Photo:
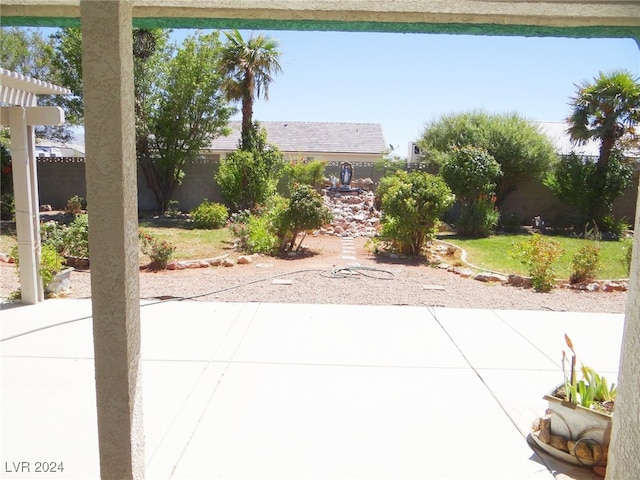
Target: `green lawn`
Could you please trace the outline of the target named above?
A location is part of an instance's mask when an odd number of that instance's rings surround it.
[[[175,258],[179,260],[190,260],[212,258],[231,252],[233,248],[234,238],[229,229],[225,228],[213,230],[203,230],[182,228],[178,226],[166,226],[151,225],[141,220],[140,227],[145,231],[151,233],[161,239],[169,241],[176,245]]]
[[[515,273],[526,275],[526,271],[521,264],[509,256],[512,244],[528,239],[529,235],[504,235],[492,236],[488,238],[478,239],[461,239],[453,237],[440,237],[443,240],[461,247],[467,252],[467,261],[472,264],[485,269],[508,273]],[[600,255],[601,269],[597,277],[603,279],[613,279],[624,278],[628,276],[625,270],[623,261],[624,251],[624,242],[604,241],[599,243],[601,248]],[[555,236],[548,238],[558,241],[565,252],[554,265],[557,278],[568,279],[571,274],[571,261],[574,254],[583,246],[594,241],[588,240]]]
[[[229,229],[225,228],[214,230],[200,230],[183,228],[179,226],[160,226],[141,221],[139,226],[144,230],[160,238],[172,242],[177,246],[175,258],[179,260],[188,260],[212,258],[229,253],[233,247],[234,238]],[[17,244],[15,230],[3,227],[0,237],[0,252],[9,253],[13,246]],[[140,263],[146,263],[150,260],[140,253]]]

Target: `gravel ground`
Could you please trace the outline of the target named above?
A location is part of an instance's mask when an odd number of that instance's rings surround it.
[[[186,298],[195,301],[375,305],[441,306],[441,307],[624,313],[627,292],[585,292],[560,288],[548,293],[537,293],[531,289],[484,283],[429,266],[396,261],[383,262],[367,253],[364,247],[365,238],[356,238],[356,260],[342,258],[342,243],[338,237],[308,237],[305,243],[315,255],[291,259],[258,258],[253,264],[156,272],[140,271],[140,292],[143,299],[174,298]],[[72,290],[66,298],[87,298],[91,296],[90,273],[86,271],[74,271],[71,278]],[[19,287],[14,266],[0,262],[0,297],[5,298]],[[335,270],[355,263],[372,270],[362,269],[351,275],[335,275]]]

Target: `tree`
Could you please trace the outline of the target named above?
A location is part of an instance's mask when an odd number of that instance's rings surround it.
[[[268,100],[268,87],[273,80],[273,76],[282,71],[279,59],[281,54],[277,40],[261,35],[245,41],[239,31],[235,29],[229,32],[224,32],[227,39],[222,51],[222,56],[220,64],[220,72],[227,78],[226,89],[228,99],[242,101],[242,146],[252,129],[254,100],[262,95]]]
[[[515,190],[519,184],[529,179],[542,178],[556,158],[555,150],[551,141],[534,126],[516,114],[491,115],[478,111],[452,115],[445,115],[427,125],[418,145],[425,152],[427,161],[438,164],[433,167],[439,169],[439,164],[446,157],[442,155],[458,147],[469,145],[485,149],[500,165],[503,175],[496,180],[496,205],[500,205],[509,193]]]
[[[0,64],[4,68],[32,78],[57,84],[64,87],[69,87],[61,78],[56,75],[58,68],[55,63],[55,53],[50,39],[45,37],[39,29],[28,29],[11,27],[0,29]],[[75,118],[65,109],[66,120],[65,125],[57,127],[37,126],[35,130],[36,137],[60,141],[69,141],[72,137],[72,133],[68,127],[69,124],[75,124]],[[65,95],[40,96],[38,98],[38,105],[45,106],[60,106],[65,107]],[[8,129],[2,129],[0,136],[6,140],[8,136]],[[2,143],[8,144],[8,140]]]
[[[161,211],[165,210],[176,188],[183,180],[185,163],[196,159],[202,149],[214,138],[226,132],[226,124],[235,110],[227,104],[222,88],[223,78],[218,72],[218,63],[222,45],[216,32],[205,35],[198,33],[187,38],[181,46],[169,44],[167,30],[156,29],[152,30],[134,30],[134,76],[136,131],[136,155],[147,184],[154,195]],[[81,38],[79,29],[65,28],[52,37],[55,54],[55,64],[64,72],[60,74],[73,91],[74,97],[69,109],[82,119],[82,85]]]
[[[286,208],[282,211],[281,218],[276,222],[278,226],[278,233],[281,240],[282,250],[286,250],[293,251],[299,233],[319,228],[331,222],[332,217],[330,211],[324,204],[322,197],[309,185],[299,184],[294,186],[290,198],[288,199]],[[300,248],[304,239],[304,235],[295,249],[297,252]]]
[[[557,163],[544,181],[545,185],[549,187],[558,198],[575,210],[576,215],[572,223],[576,226],[582,227],[595,220],[598,229],[605,229],[612,226],[610,221],[603,221],[611,209],[614,201],[626,191],[632,183],[634,170],[632,164],[618,148],[611,151],[604,177],[597,171],[598,161],[590,157],[582,156],[572,153],[561,158]]]
[[[202,150],[214,138],[227,132],[226,126],[234,110],[226,102],[222,89],[223,79],[216,68],[221,46],[217,33],[199,34],[187,38],[181,47],[176,50],[172,47],[161,49],[147,59],[137,57],[135,71],[140,74],[136,87],[136,154],[148,186],[154,194],[160,208],[164,211],[176,187],[183,180],[185,163],[196,159]],[[160,40],[157,45],[162,46],[164,42]]]
[[[278,180],[284,167],[284,155],[276,146],[268,144],[266,131],[256,122],[252,126],[245,139],[244,146],[230,153],[220,162],[220,166],[214,177],[219,186],[226,201],[237,209],[254,209],[257,205],[265,203],[267,199],[275,193]]]
[[[462,204],[460,215],[455,225],[456,231],[460,236],[483,237],[488,236],[497,223],[499,215],[493,203],[496,181],[502,174],[500,165],[485,149],[468,145],[459,148],[455,148],[445,155],[445,159],[440,168],[440,174]]]
[[[407,172],[400,170],[393,175],[382,179],[376,193],[381,195],[382,209],[383,213],[381,239],[390,242],[401,253],[419,255],[425,242],[434,236],[439,221],[439,217],[454,203],[455,197],[442,178],[424,172]]]
[[[637,145],[639,136],[634,129],[640,120],[640,80],[629,72],[624,70],[617,70],[607,73],[600,72],[599,76],[594,78],[593,83],[585,82],[575,86],[579,89],[570,102],[572,112],[568,119],[569,127],[567,131],[575,144],[580,145],[592,140],[600,141],[599,155],[595,170],[593,187],[595,198],[601,197],[607,190],[611,190],[607,185],[607,178],[611,178],[609,164],[616,149],[621,150],[623,140],[628,145]],[[600,207],[588,213],[597,221],[610,211],[612,205],[599,202]]]

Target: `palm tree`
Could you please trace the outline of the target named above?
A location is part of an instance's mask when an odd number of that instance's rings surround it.
[[[227,78],[226,88],[228,100],[242,100],[242,140],[244,145],[252,129],[253,104],[255,98],[263,97],[268,100],[268,87],[273,80],[273,76],[282,71],[279,59],[281,53],[278,49],[278,41],[260,34],[245,41],[239,31],[235,29],[229,32],[224,32],[227,40],[222,50],[220,66],[221,73]]]
[[[585,82],[578,86],[578,91],[575,97],[571,98],[572,113],[568,119],[569,125],[567,132],[575,144],[583,144],[593,139],[601,141],[597,169],[597,173],[602,179],[606,174],[612,151],[618,146],[622,138],[626,135],[633,141],[637,141],[638,137],[634,129],[640,120],[640,84],[639,79],[626,70],[616,70],[609,73],[600,72],[599,76],[595,78],[593,83]]]

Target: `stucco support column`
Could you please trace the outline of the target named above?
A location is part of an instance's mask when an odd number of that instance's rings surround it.
[[[132,0],[80,0],[82,40],[87,189],[96,388],[101,477],[105,479],[144,479],[144,444],[140,374],[140,328],[137,201],[132,40]]]
[[[631,267],[625,319],[619,368],[618,386],[612,430],[606,479],[613,480],[628,478],[640,479],[640,463],[637,458],[640,450],[640,185],[637,196],[634,232],[633,253]],[[640,38],[636,36],[635,40],[640,50]]]
[[[627,479],[640,479],[640,462],[638,458],[640,450],[640,188],[636,205],[636,216],[635,220],[633,253],[629,283],[629,286],[618,379],[618,391],[616,399],[606,479],[610,480]]]

